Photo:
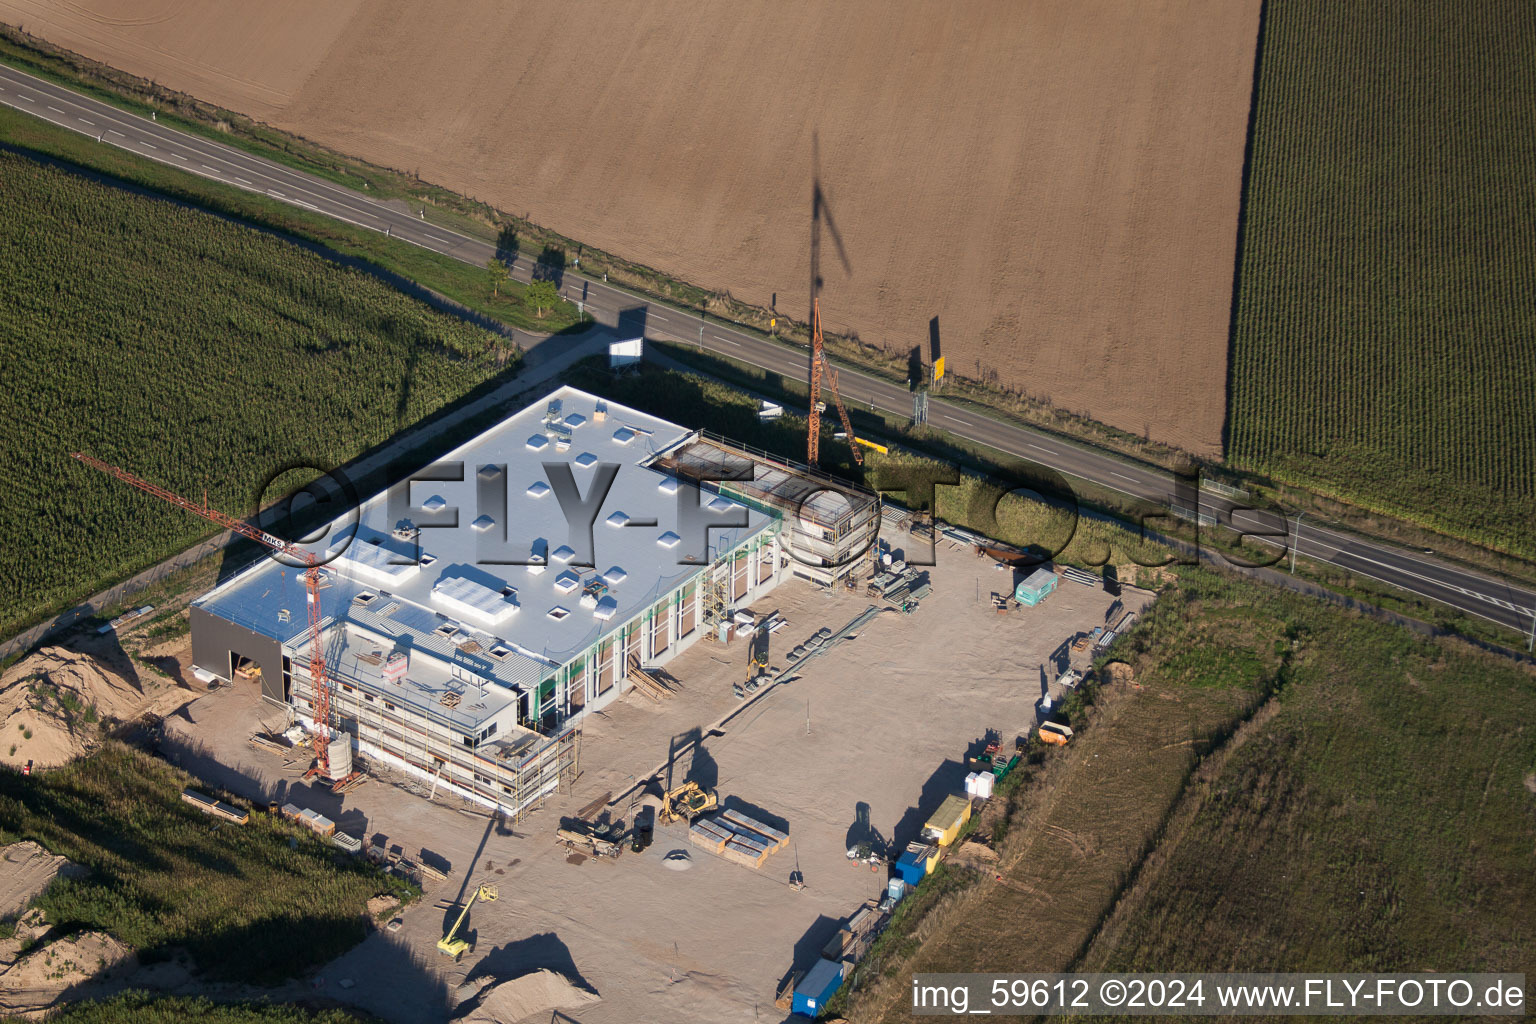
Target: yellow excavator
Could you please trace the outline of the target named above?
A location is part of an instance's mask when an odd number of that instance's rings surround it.
[[[453,957],[456,962],[470,947],[470,942],[456,936],[468,915],[470,910],[477,901],[492,902],[498,900],[498,891],[494,885],[482,884],[477,891],[466,903],[461,913],[450,930],[438,941],[437,946],[442,954]]]
[[[691,822],[694,818],[718,806],[718,797],[715,791],[702,788],[695,782],[688,782],[682,786],[665,793],[656,812],[657,822],[664,826],[679,821]]]

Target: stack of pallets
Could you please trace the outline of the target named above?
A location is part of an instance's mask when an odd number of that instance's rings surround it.
[[[789,840],[787,834],[763,823],[738,810],[726,809],[715,815],[698,819],[690,829],[690,842],[735,863],[757,870],[774,853],[787,847]]]

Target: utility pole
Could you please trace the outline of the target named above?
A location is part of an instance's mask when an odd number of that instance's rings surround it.
[[[1301,520],[1305,512],[1298,512],[1296,516],[1291,548],[1291,574],[1295,576],[1297,548],[1299,544],[1299,532]]]

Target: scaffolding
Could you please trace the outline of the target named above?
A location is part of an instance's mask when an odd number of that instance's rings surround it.
[[[445,692],[431,705],[404,698],[398,690],[376,691],[365,678],[340,676],[331,703],[340,732],[349,733],[361,753],[431,781],[435,792],[442,787],[520,822],[551,794],[568,792],[579,774],[580,728],[570,727],[549,735],[518,727],[508,734],[482,741],[477,733],[467,733],[459,712],[459,693]],[[301,669],[292,674],[294,704],[308,707],[314,696],[309,677]]]

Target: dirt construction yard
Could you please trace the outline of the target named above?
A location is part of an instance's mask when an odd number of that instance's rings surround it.
[[[846,859],[848,846],[874,838],[906,843],[947,794],[963,790],[965,754],[992,728],[1009,740],[1032,729],[1043,688],[1054,681],[1062,642],[1103,622],[1115,599],[1101,591],[1065,581],[1040,607],[996,614],[989,594],[1011,588],[1013,574],[954,547],[940,550],[933,592],[912,615],[883,611],[849,640],[806,664],[800,677],[767,690],[716,731],[711,728],[740,705],[730,685],[745,675],[745,642],[697,644],[666,666],[684,688],[659,704],[631,695],[585,723],[581,775],[574,788],[512,827],[492,821],[453,798],[426,800],[424,784],[377,778],[341,797],[313,792],[299,779],[302,767],[246,743],[256,726],[284,715],[259,701],[248,684],[214,691],[167,721],[167,750],[190,770],[254,798],[290,800],[320,810],[353,835],[383,835],[413,860],[422,849],[451,866],[394,933],[384,929],[309,980],[271,994],[277,999],[322,993],[399,1022],[441,1020],[465,984],[549,967],[596,991],[602,1000],[572,1013],[586,1024],[640,1020],[743,1021],[783,1019],[772,1006],[776,987],[791,969],[806,970],[842,920],[883,889],[887,875]],[[612,794],[615,811],[629,817],[624,790],[666,762],[675,741],[703,735],[702,750],[676,759],[673,775],[716,787],[725,803],[751,805],[787,824],[791,844],[755,871],[689,845],[682,825],[660,829],[649,851],[578,863],[553,838],[562,818]],[[753,609],[761,615],[780,610],[788,624],[773,636],[772,665],[785,666],[788,651],[825,626],[836,632],[871,605],[862,592],[825,591],[791,580]],[[475,949],[456,965],[435,951],[454,900],[483,881],[498,885],[500,899],[474,909],[468,924]],[[676,848],[691,851],[691,868],[669,871],[663,859]],[[1129,610],[1143,607],[1149,595],[1128,588],[1119,599]],[[799,869],[807,888],[790,889],[790,872]]]
[[[806,319],[813,184],[819,178],[831,229],[822,236],[825,323],[902,354],[925,342],[935,316],[950,370],[990,378],[1068,410],[1205,455],[1219,454],[1225,403],[1226,353],[1244,147],[1260,0],[1016,0],[818,3],[801,0],[724,4],[669,0],[648,4],[333,0],[232,6],[210,0],[0,0],[0,19],[64,47],[388,167],[400,168],[692,283]]]

